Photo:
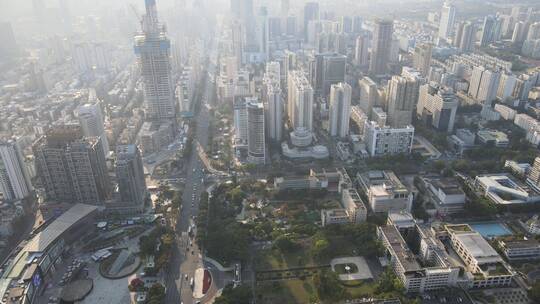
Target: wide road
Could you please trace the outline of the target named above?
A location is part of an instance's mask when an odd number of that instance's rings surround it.
[[[206,85],[205,91],[201,99],[201,104],[199,113],[195,116],[196,131],[193,143],[193,148],[189,160],[186,164],[187,177],[186,175],[181,211],[177,222],[176,231],[178,247],[173,252],[170,265],[166,275],[166,284],[167,290],[166,303],[175,304],[191,304],[195,302],[192,296],[192,290],[190,285],[190,281],[193,276],[196,269],[202,266],[202,258],[195,242],[190,239],[188,235],[188,230],[193,221],[193,217],[197,216],[199,209],[199,201],[201,192],[205,190],[202,179],[204,175],[202,163],[195,148],[198,142],[205,150],[208,144],[209,114],[206,103],[213,104],[214,89],[214,85],[211,78],[208,74],[215,75],[215,65],[210,61],[207,66]]]

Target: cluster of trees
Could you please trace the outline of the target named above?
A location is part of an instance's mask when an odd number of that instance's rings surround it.
[[[346,291],[344,287],[339,280],[338,275],[334,272],[330,270],[324,270],[319,272],[313,276],[313,282],[317,290],[318,295],[320,299],[325,300],[332,300],[334,303],[342,299],[346,296]]]
[[[164,303],[165,298],[166,294],[165,291],[165,287],[159,283],[156,283],[150,287],[148,291],[148,295],[147,300],[148,298],[148,304],[160,304]]]
[[[154,256],[156,260],[155,267],[154,271],[158,271],[164,267],[169,261],[171,256],[171,250],[175,240],[174,235],[171,231],[167,231],[164,227],[158,226],[147,235],[144,235],[139,238],[139,254],[144,257]]]
[[[536,281],[538,282],[534,283],[529,293],[530,298],[536,303],[540,303],[540,281]]]
[[[215,299],[214,304],[251,304],[252,291],[251,287],[247,285],[241,285],[235,288],[234,288],[232,284],[228,284],[223,290],[221,295]]]
[[[377,282],[376,291],[377,294],[390,293],[404,293],[405,289],[401,281],[399,280],[390,267],[388,267],[380,276]]]
[[[143,281],[139,278],[135,278],[129,283],[128,288],[131,292],[142,292],[146,291],[147,293],[148,304],[160,304],[164,302],[166,293],[165,288],[162,284],[158,283],[153,284],[150,288],[146,287]]]
[[[247,258],[250,238],[248,227],[235,220],[237,209],[232,203],[224,203],[226,196],[233,197],[238,201],[239,199],[235,194],[230,194],[231,186],[227,185],[219,185],[210,199],[205,192],[201,197],[199,215],[197,219],[198,232],[197,235],[197,241],[199,245],[206,249],[208,255],[213,258],[225,264],[229,264],[230,262]]]

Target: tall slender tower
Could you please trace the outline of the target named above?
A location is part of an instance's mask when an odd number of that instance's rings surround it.
[[[265,164],[265,119],[264,108],[263,104],[255,100],[253,101],[249,101],[246,106],[247,110],[248,139],[248,161],[252,163],[261,164]]]
[[[147,190],[144,173],[143,163],[139,149],[134,145],[117,146],[117,151],[116,174],[118,182],[118,187],[121,201],[124,202],[129,203],[142,209],[144,205],[144,201]]]
[[[339,83],[331,86],[330,99],[330,134],[331,136],[343,138],[347,136],[349,132],[349,125],[351,110],[351,99],[352,91],[351,86],[345,83]]]
[[[312,141],[313,119],[313,107],[314,91],[303,71],[290,71],[288,77],[288,116],[294,130],[291,134],[291,140],[294,146],[306,146],[310,145]]]
[[[268,137],[277,142],[281,141],[282,137],[283,119],[283,104],[280,74],[280,64],[277,62],[269,62],[266,66],[266,72],[264,76],[264,89],[266,121],[265,123],[267,130]]]
[[[438,37],[447,41],[452,35],[455,19],[456,10],[454,6],[449,2],[445,2],[442,8],[439,28]]]
[[[145,108],[146,119],[153,120],[172,119],[176,116],[171,73],[170,50],[170,40],[166,37],[164,28],[159,25],[155,0],[145,0],[146,9],[146,13],[142,21],[142,32],[135,36],[135,45],[134,49],[139,61],[144,88]]]
[[[422,76],[427,76],[431,65],[432,53],[432,46],[429,42],[425,44],[421,44],[415,47],[413,55],[413,67],[421,72]]]
[[[392,40],[393,28],[393,21],[389,20],[377,19],[375,22],[374,33],[373,37],[371,58],[369,68],[370,73],[377,75],[382,75],[388,73],[388,65],[390,57],[390,53]]]
[[[3,194],[5,200],[15,200],[22,199],[28,196],[32,190],[32,187],[29,176],[27,172],[19,146],[15,140],[9,140],[0,142],[0,190]]]

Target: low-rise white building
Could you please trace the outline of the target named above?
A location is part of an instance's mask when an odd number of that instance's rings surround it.
[[[526,240],[508,240],[510,241],[502,240],[499,241],[499,246],[506,257],[509,261],[536,259],[540,258],[540,243],[534,239],[530,239]]]
[[[402,283],[407,293],[421,293],[434,290],[443,289],[448,287],[457,286],[459,279],[459,268],[451,264],[442,244],[432,235],[430,231],[417,225],[414,228],[417,232],[419,247],[419,254],[415,255],[395,225],[387,225],[377,227],[377,234],[386,250],[386,256],[389,260],[390,265],[397,277]]]
[[[534,203],[540,201],[540,194],[528,186],[512,177],[510,174],[492,174],[490,175],[480,175],[475,178],[475,187],[480,191],[482,191],[486,198],[497,204],[515,204]]]
[[[359,173],[357,177],[361,188],[365,193],[368,199],[368,204],[374,213],[382,213],[406,211],[410,213],[413,199],[413,195],[392,171],[366,171],[368,172]]]
[[[495,147],[504,148],[508,147],[509,143],[509,141],[508,137],[505,133],[498,131],[494,130],[482,129],[484,130],[479,130],[477,133],[477,137],[480,143],[487,145],[492,145]]]
[[[445,228],[449,235],[452,247],[459,256],[466,266],[468,271],[472,273],[474,278],[472,288],[484,288],[509,286],[512,282],[513,275],[509,267],[500,256],[480,234],[472,229],[468,224],[460,224],[458,225],[446,225]]]
[[[505,105],[501,104],[496,104],[494,108],[495,110],[496,111],[500,113],[501,117],[502,118],[506,120],[514,120],[517,113],[516,111],[509,107]]]

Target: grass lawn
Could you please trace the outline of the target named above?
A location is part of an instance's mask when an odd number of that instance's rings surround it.
[[[375,292],[375,289],[377,285],[377,283],[372,281],[362,281],[359,286],[353,287],[347,287],[345,288],[351,299],[358,298],[366,296],[373,296]]]
[[[279,269],[283,269],[299,267],[304,267],[317,266],[310,254],[306,251],[308,250],[301,249],[291,253],[285,253],[285,254],[278,250],[267,250],[259,251],[258,255],[257,264],[257,269],[262,270]]]
[[[314,303],[318,302],[318,297],[314,286],[311,279],[301,280],[290,280],[275,282],[259,282],[256,288],[257,302],[265,304],[281,303],[285,304],[294,303]]]
[[[347,263],[345,264],[336,264],[334,268],[334,270],[336,273],[341,275],[342,274],[354,273],[358,272],[358,268],[355,264]],[[349,267],[349,271],[346,270],[347,265]]]

